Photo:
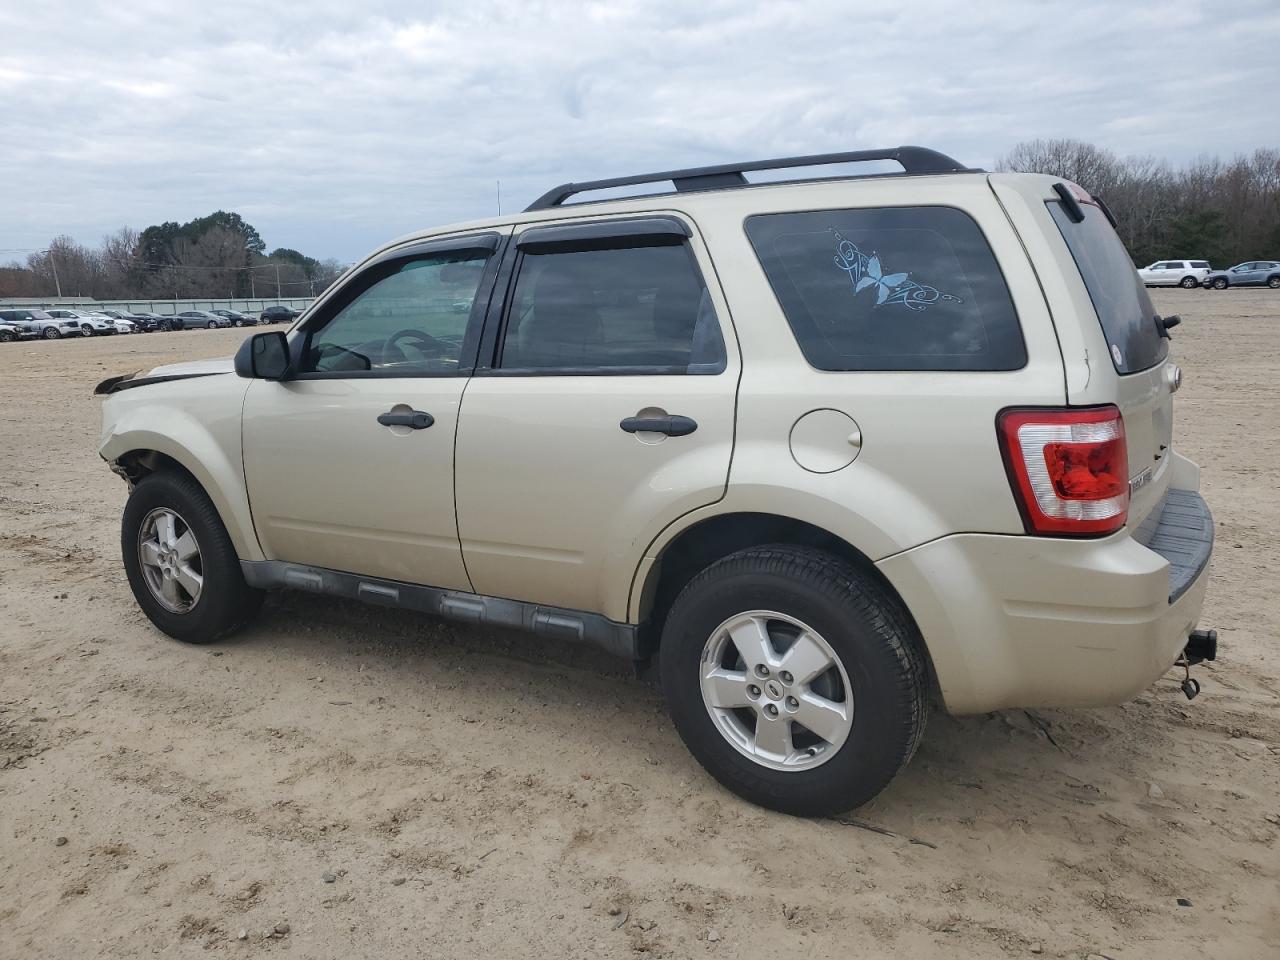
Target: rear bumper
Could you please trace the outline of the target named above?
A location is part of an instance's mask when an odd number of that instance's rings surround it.
[[[1171,490],[1162,505],[1140,529],[1097,540],[1074,540],[1021,536],[962,534],[944,538],[887,559],[877,565],[902,596],[925,638],[947,710],[960,714],[1014,707],[1099,706],[1122,702],[1142,691],[1171,667],[1198,622],[1206,587],[1213,540],[1213,520],[1202,498],[1192,490]]]

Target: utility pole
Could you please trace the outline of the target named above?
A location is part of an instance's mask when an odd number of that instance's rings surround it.
[[[52,248],[42,252],[47,255],[49,262],[55,281],[55,285],[57,296],[61,300],[62,294],[60,284],[56,268],[56,262],[54,258]]]
[[[279,263],[275,267],[277,290],[277,301],[281,300],[281,293],[280,270]]]
[[[497,213],[500,218],[502,213],[501,202],[501,186],[500,179],[496,181],[497,187]]]

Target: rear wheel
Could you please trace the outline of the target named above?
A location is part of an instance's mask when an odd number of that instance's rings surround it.
[[[1267,283],[1268,287],[1272,289],[1280,289],[1280,275],[1269,277]]]
[[[158,628],[174,638],[191,643],[209,643],[243,626],[257,613],[264,595],[246,584],[233,545],[211,501],[198,483],[184,473],[162,472],[149,475],[134,487],[124,510],[121,538],[123,559],[132,591],[140,607]]]
[[[1199,284],[1195,277],[1191,276],[1186,276],[1180,282],[1180,286],[1185,289],[1193,289]]]
[[[4,330],[0,330],[0,342],[11,342],[17,338],[12,331],[6,329]]]
[[[1213,280],[1211,285],[1215,289],[1221,290],[1228,288],[1228,282],[1226,278],[1222,277],[1218,277]]]
[[[863,804],[881,791],[914,754],[926,723],[925,668],[917,636],[896,598],[870,573],[818,550],[782,545],[746,549],[718,561],[697,575],[679,594],[667,618],[659,654],[663,689],[678,732],[698,761],[725,786],[746,799],[777,811],[803,816],[827,815]]]

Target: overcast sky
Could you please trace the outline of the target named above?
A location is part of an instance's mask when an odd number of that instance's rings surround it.
[[[111,230],[233,209],[258,228],[267,244],[350,261],[390,237],[421,227],[494,214],[499,178],[505,211],[520,207],[557,182],[732,160],[912,143],[936,147],[972,165],[987,165],[1019,140],[1059,135],[1087,139],[1125,154],[1152,154],[1176,161],[1280,145],[1280,3],[1274,0],[1163,3],[1003,0],[972,2],[675,2],[523,3],[319,0],[304,3],[158,0],[0,0],[0,261],[18,258],[63,232],[92,245]]]

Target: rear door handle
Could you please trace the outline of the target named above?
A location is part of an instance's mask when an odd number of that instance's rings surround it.
[[[433,425],[435,419],[428,413],[416,410],[403,413],[389,412],[378,415],[377,420],[382,426],[406,426],[416,430],[425,429]]]
[[[623,431],[630,433],[645,432],[660,433],[670,436],[685,436],[694,432],[697,428],[697,422],[687,416],[669,415],[658,417],[629,417],[622,420],[619,425]]]

